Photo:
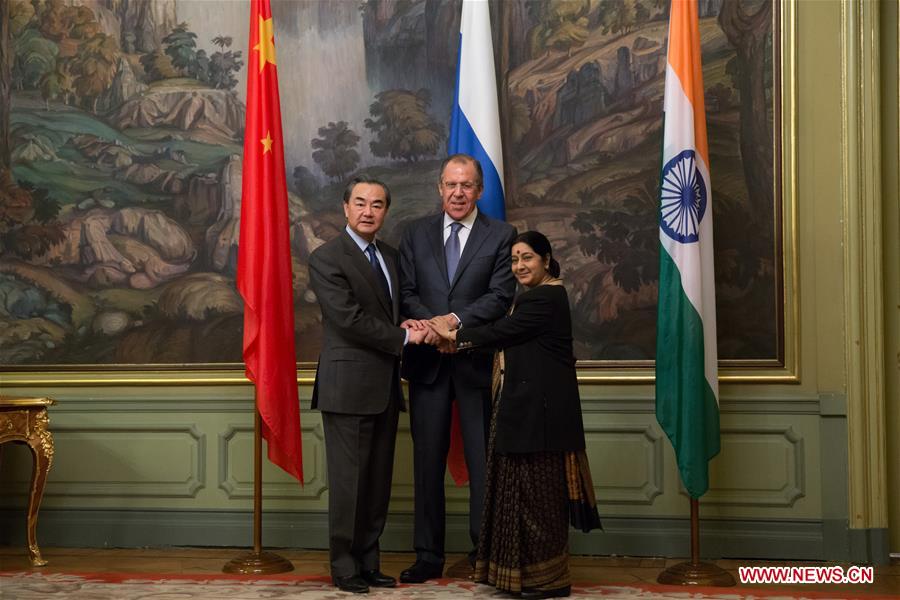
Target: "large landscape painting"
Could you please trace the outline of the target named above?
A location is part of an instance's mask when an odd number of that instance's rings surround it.
[[[234,284],[239,227],[246,68],[257,59],[247,45],[249,3],[193,0],[7,0],[0,31],[0,215],[0,364],[4,370],[231,364],[241,361],[242,305]],[[507,219],[520,229],[540,229],[553,241],[572,303],[578,359],[643,364],[654,357],[658,256],[657,199],[668,10],[668,0],[511,0],[491,3],[506,158]],[[320,343],[320,316],[306,267],[309,253],[341,230],[340,192],[348,176],[363,170],[389,182],[394,198],[383,236],[394,243],[411,219],[438,210],[437,167],[445,152],[459,33],[460,0],[279,0],[273,2],[290,204],[298,362],[316,361]],[[724,361],[777,365],[783,358],[780,245],[775,71],[780,61],[772,33],[776,17],[770,0],[699,0],[715,229],[719,354]]]

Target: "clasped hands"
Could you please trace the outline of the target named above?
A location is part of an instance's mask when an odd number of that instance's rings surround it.
[[[409,331],[408,344],[427,344],[435,346],[440,353],[456,353],[455,337],[459,322],[453,314],[448,314],[420,320],[408,319],[399,325]]]

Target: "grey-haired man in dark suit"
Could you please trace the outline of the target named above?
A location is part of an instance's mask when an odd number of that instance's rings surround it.
[[[476,203],[483,191],[482,167],[473,157],[461,154],[448,157],[443,163],[438,187],[443,211],[407,225],[401,243],[401,313],[409,319],[420,320],[442,317],[450,328],[482,325],[502,317],[511,306],[516,284],[511,269],[510,246],[517,232],[510,224],[489,218],[477,210]],[[410,383],[410,419],[414,448],[414,479],[415,501],[414,545],[417,556],[415,564],[401,573],[400,582],[417,583],[443,575],[445,534],[445,505],[444,480],[449,446],[452,401],[458,402],[466,463],[470,478],[469,531],[473,545],[477,547],[485,485],[487,428],[490,420],[491,352],[445,353],[429,345],[409,346],[404,353],[402,374]],[[429,336],[425,341],[430,344],[439,342]]]

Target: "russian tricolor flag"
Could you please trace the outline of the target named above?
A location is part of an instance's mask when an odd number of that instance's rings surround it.
[[[463,0],[462,9],[456,86],[451,121],[448,149],[450,154],[463,153],[473,156],[481,163],[484,173],[484,190],[478,205],[481,211],[493,218],[505,220],[502,150],[497,92],[488,0]]]

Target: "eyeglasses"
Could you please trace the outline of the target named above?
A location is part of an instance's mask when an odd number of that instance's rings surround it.
[[[450,183],[442,181],[441,184],[445,190],[454,190],[459,189],[465,193],[471,192],[479,187],[479,185],[473,182]]]

